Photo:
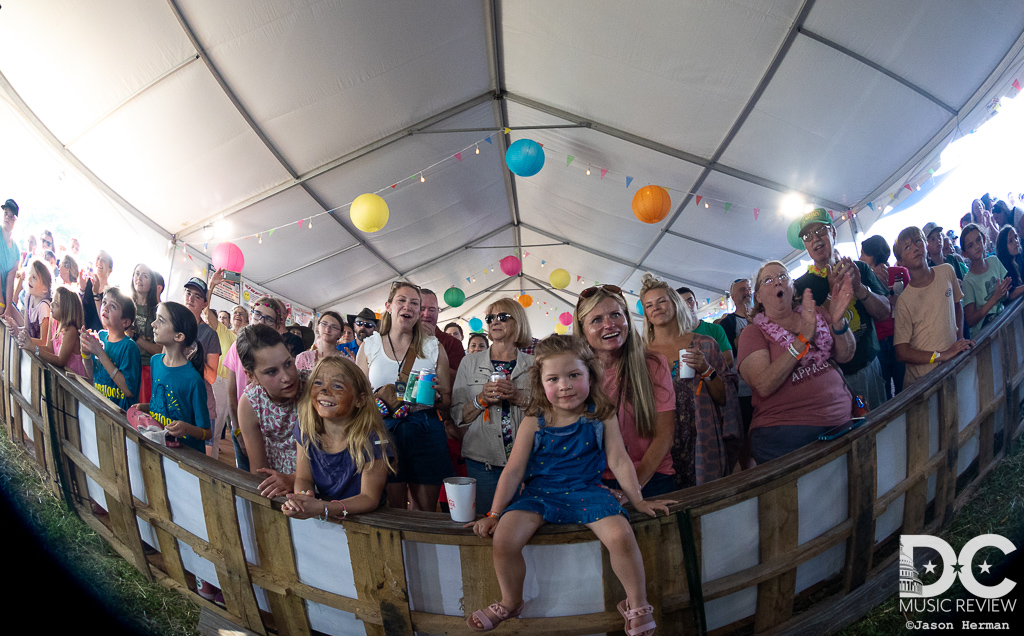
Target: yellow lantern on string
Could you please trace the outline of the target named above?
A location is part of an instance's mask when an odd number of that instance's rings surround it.
[[[550,272],[549,281],[553,288],[558,289],[564,289],[570,284],[570,274],[565,270],[560,268]]]
[[[518,301],[521,306],[527,308],[531,306],[533,302],[533,297],[527,294],[523,294],[518,297]]]
[[[554,330],[556,334],[562,335],[566,334],[568,330],[568,326],[561,323],[555,324]]]
[[[353,201],[350,207],[350,218],[354,226],[362,232],[371,233],[376,232],[385,227],[389,219],[389,209],[387,204],[381,196],[371,193],[367,193],[359,196]]]

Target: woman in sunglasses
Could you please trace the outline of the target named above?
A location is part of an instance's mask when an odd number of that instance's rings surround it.
[[[437,338],[420,326],[420,289],[411,283],[399,281],[392,286],[378,330],[365,338],[356,358],[356,363],[369,379],[377,406],[384,418],[385,425],[394,442],[397,455],[397,473],[388,475],[388,497],[391,508],[407,508],[434,512],[437,506],[440,489],[444,479],[456,475],[449,455],[446,431],[440,413],[449,409],[451,396],[448,358]],[[435,369],[435,393],[432,405],[423,404],[419,393],[427,389],[421,384],[417,388],[416,403],[404,402],[402,398],[409,375],[402,373],[408,367],[409,373]]]
[[[852,413],[852,397],[839,370],[830,360],[841,363],[852,359],[857,345],[845,314],[853,294],[852,281],[849,273],[832,286],[830,309],[816,308],[810,289],[805,289],[802,300],[794,302],[794,284],[785,266],[779,261],[770,261],[761,267],[755,278],[754,319],[741,333],[739,343],[738,370],[752,389],[754,410],[749,435],[752,457],[759,464],[781,456],[817,439],[818,435],[849,420]]]
[[[317,324],[317,337],[313,345],[310,349],[299,354],[296,358],[296,367],[300,370],[312,370],[318,361],[323,357],[338,356],[342,355],[337,346],[344,330],[345,323],[337,312],[331,311],[326,311],[321,316]]]
[[[620,289],[612,285],[587,288],[580,294],[574,317],[574,333],[584,338],[594,351],[604,370],[602,385],[604,392],[616,403],[619,428],[641,485],[644,499],[676,490],[674,469],[670,452],[674,435],[676,398],[669,367],[665,356],[646,349],[639,335],[632,326],[628,306]],[[604,482],[620,502],[627,500],[611,472],[606,470]]]
[[[521,305],[511,298],[501,298],[488,307],[485,319],[491,340],[490,346],[480,351],[468,353],[460,365],[454,384],[451,414],[462,436],[462,454],[466,461],[468,476],[477,480],[476,501],[478,510],[489,510],[499,478],[511,451],[516,434],[530,400],[530,385],[527,371],[533,365],[534,357],[519,350],[532,344],[533,340],[527,317]]]

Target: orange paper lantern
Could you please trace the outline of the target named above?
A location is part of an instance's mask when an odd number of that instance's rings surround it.
[[[532,296],[527,294],[523,294],[518,297],[518,301],[522,307],[527,308],[531,306],[533,302]]]
[[[642,188],[637,192],[632,201],[632,209],[635,216],[644,223],[653,224],[662,221],[669,213],[671,205],[671,200],[668,192],[662,186],[650,185]]]

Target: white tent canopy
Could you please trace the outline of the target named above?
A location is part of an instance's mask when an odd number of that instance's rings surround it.
[[[926,178],[944,144],[989,117],[993,98],[1006,94],[1024,62],[1024,15],[1019,0],[804,0],[750,1],[670,0],[635,3],[566,1],[326,2],[160,0],[14,0],[0,9],[0,90],[37,131],[103,191],[166,238],[195,247],[233,237],[246,257],[245,278],[300,304],[319,309],[381,308],[390,282],[401,277],[440,292],[456,284],[470,297],[464,306],[442,312],[442,320],[481,315],[489,298],[524,292],[536,298],[528,312],[535,332],[547,334],[581,289],[598,281],[638,291],[644,270],[693,288],[698,298],[719,298],[737,276],[750,275],[765,258],[792,259],[780,200],[792,191],[841,215],[852,208],[861,228]],[[391,208],[388,226],[372,235],[357,231],[348,216],[348,203],[364,192],[380,192]],[[648,183],[669,187],[673,206],[665,221],[646,226],[630,212],[633,194]],[[507,145],[525,137],[543,144],[547,164],[536,177],[516,178],[504,166]],[[524,276],[505,278],[496,264],[520,249]],[[570,271],[572,284],[551,292],[547,276],[558,267]],[[210,240],[207,227],[226,219],[228,236]]]

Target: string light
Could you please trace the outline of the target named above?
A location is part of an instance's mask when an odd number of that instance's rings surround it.
[[[258,244],[262,244],[262,238],[261,234],[258,234]]]
[[[308,221],[308,223],[307,224],[309,229],[312,229],[312,216]]]
[[[475,150],[475,154],[480,154],[480,150],[478,145],[476,145]]]
[[[591,174],[591,170],[589,166],[588,167],[585,174],[589,176]]]
[[[421,183],[425,182],[425,179],[422,173],[420,179]]]
[[[705,202],[705,208],[707,209],[709,208],[709,204],[706,200]]]

